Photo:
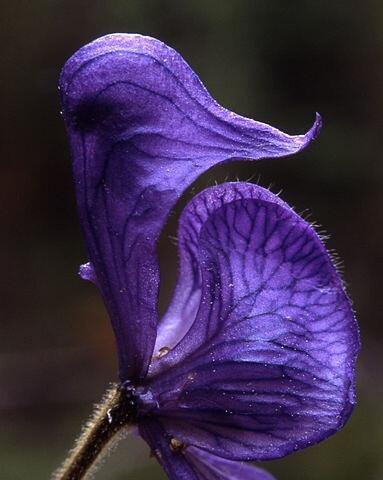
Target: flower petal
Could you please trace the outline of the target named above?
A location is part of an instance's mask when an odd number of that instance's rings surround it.
[[[139,35],[115,34],[101,38],[82,48],[65,64],[60,81],[63,112],[70,140],[80,219],[85,237],[89,259],[95,269],[97,280],[111,317],[118,345],[121,380],[136,379],[145,376],[152,353],[156,335],[159,273],[155,249],[157,239],[170,210],[184,190],[202,173],[217,163],[236,158],[255,159],[288,155],[300,150],[313,140],[319,131],[321,123],[318,116],[312,129],[304,135],[289,136],[265,124],[241,117],[219,106],[209,95],[192,70],[176,52],[157,40]]]
[[[151,420],[142,423],[140,429],[140,433],[150,446],[154,454],[164,469],[171,480],[274,480],[274,477],[262,469],[246,464],[238,462],[234,462],[211,454],[204,450],[195,446],[189,446],[183,450],[182,446],[177,450],[172,444],[172,438],[164,429],[160,422]],[[177,441],[173,437],[173,441],[176,445]]]
[[[211,454],[197,447],[191,446],[186,449],[185,454],[186,459],[197,467],[202,472],[206,472],[205,476],[208,480],[210,474],[212,479],[213,480],[274,480],[273,476],[264,470],[254,466],[236,461],[231,461]]]
[[[276,458],[319,441],[336,432],[346,422],[354,403],[354,371],[359,342],[357,327],[350,304],[338,275],[327,252],[312,227],[296,214],[277,197],[255,185],[238,183],[221,185],[202,192],[187,206],[181,221],[182,239],[189,238],[189,251],[181,257],[200,270],[201,302],[194,322],[184,338],[168,353],[153,364],[151,372],[151,389],[159,404],[159,414],[167,431],[187,444],[197,445],[219,456],[234,460],[256,460]],[[181,240],[181,250],[187,244]]]
[[[266,189],[256,187],[252,184],[243,182],[239,183],[226,183],[204,191],[200,196],[196,197],[185,209],[179,221],[178,236],[180,267],[177,284],[171,303],[161,321],[158,328],[155,350],[157,352],[164,348],[171,349],[181,340],[194,322],[200,304],[202,292],[201,277],[201,271],[199,263],[199,235],[202,227],[212,213],[225,204],[246,198],[251,198],[274,202],[289,208],[286,203]]]

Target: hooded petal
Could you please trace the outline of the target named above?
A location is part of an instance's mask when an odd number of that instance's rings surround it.
[[[183,214],[180,227],[181,251],[188,243],[189,249],[180,256],[189,266],[183,265],[181,271],[200,272],[188,275],[194,285],[200,284],[200,304],[194,320],[186,335],[169,353],[153,363],[151,373],[151,389],[159,404],[158,413],[167,432],[188,445],[196,445],[216,455],[235,460],[258,460],[276,458],[319,441],[337,431],[346,422],[354,403],[354,367],[359,344],[358,331],[351,307],[339,277],[328,254],[313,228],[277,197],[255,185],[238,183],[223,185],[206,190],[193,199]]]
[[[184,450],[180,444],[177,450],[177,440],[171,437],[164,429],[159,421],[145,421],[140,428],[140,432],[151,448],[153,453],[168,475],[169,479],[174,480],[274,480],[274,477],[262,469],[243,463],[231,461],[211,454],[204,450],[195,446],[188,446]]]
[[[202,173],[217,163],[236,158],[255,159],[288,155],[301,150],[316,136],[320,127],[320,117],[306,135],[290,136],[267,125],[241,117],[219,106],[209,95],[191,69],[176,52],[158,40],[138,35],[116,34],[101,38],[82,48],[69,59],[63,70],[60,81],[63,112],[70,140],[79,213],[89,257],[113,324],[118,346],[121,380],[141,378],[146,374],[156,337],[157,315],[156,309],[159,277],[155,248],[157,239],[170,210],[184,190]]]

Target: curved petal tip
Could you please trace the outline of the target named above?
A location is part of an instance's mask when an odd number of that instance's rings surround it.
[[[307,142],[305,146],[317,138],[322,129],[323,123],[321,115],[317,112],[316,111],[316,115],[315,120],[313,125],[310,129],[305,135],[305,137],[307,140]]]

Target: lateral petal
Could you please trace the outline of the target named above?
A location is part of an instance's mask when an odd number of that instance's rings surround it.
[[[196,447],[192,446],[185,449],[185,458],[191,463],[195,464],[198,469],[202,472],[205,472],[206,479],[210,479],[210,474],[212,480],[274,480],[273,476],[264,470],[246,463],[236,461],[232,461],[213,455],[205,450]]]
[[[150,446],[153,454],[165,470],[170,480],[274,480],[274,477],[262,469],[245,463],[231,461],[214,455],[196,446],[189,446],[183,449],[181,445],[178,451],[172,444],[177,444],[177,440],[173,438],[168,434],[159,421],[147,421],[142,423],[140,429],[140,433]]]
[[[198,310],[200,306],[202,291],[202,273],[199,262],[199,237],[201,229],[211,214],[225,204],[248,198],[270,201],[289,208],[287,204],[269,191],[249,183],[241,182],[229,182],[207,189],[201,194],[194,198],[184,210],[179,221],[178,238],[180,269],[176,288],[171,302],[159,325],[155,348],[157,352],[164,348],[171,349],[181,340],[194,322]]]
[[[192,272],[199,270],[200,306],[187,333],[171,351],[151,365],[151,389],[159,404],[158,414],[163,420],[166,430],[186,444],[196,445],[216,455],[235,460],[258,460],[276,458],[319,441],[336,432],[347,421],[355,401],[354,394],[355,359],[359,348],[358,331],[350,303],[344,291],[341,280],[325,248],[313,228],[277,197],[255,185],[238,183],[223,185],[206,190],[193,199],[184,212],[181,222],[182,236],[189,234],[189,250],[180,254]],[[187,244],[180,241],[181,250]]]

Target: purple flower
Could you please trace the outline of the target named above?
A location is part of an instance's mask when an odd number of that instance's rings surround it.
[[[254,159],[280,157],[300,151],[315,138],[321,126],[320,116],[306,135],[290,136],[265,124],[236,115],[217,104],[179,54],[156,39],[137,35],[118,34],[105,36],[80,49],[65,65],[60,83],[64,116],[70,140],[79,214],[90,262],[79,269],[82,277],[96,283],[103,297],[116,335],[121,389],[141,434],[172,480],[252,479],[271,480],[270,474],[240,461],[273,459],[320,441],[342,428],[354,405],[354,365],[359,346],[358,331],[350,303],[328,253],[313,228],[277,196],[251,183],[228,183],[202,191],[187,205],[180,219],[178,233],[180,264],[178,281],[172,301],[162,319],[158,317],[159,268],[156,251],[157,240],[171,210],[186,188],[201,174],[214,165],[234,159]]]

